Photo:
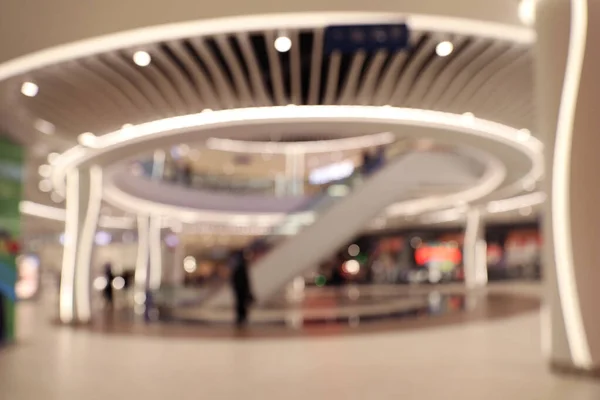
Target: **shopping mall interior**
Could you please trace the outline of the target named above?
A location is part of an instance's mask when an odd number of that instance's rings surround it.
[[[600,319],[595,311],[599,299],[596,239],[600,233],[600,191],[592,169],[598,169],[596,104],[600,101],[600,53],[592,36],[600,27],[600,3],[586,0],[405,0],[272,2],[223,0],[208,5],[188,0],[105,2],[1,0],[0,11],[0,399],[164,398],[267,399],[367,399],[600,399]]]

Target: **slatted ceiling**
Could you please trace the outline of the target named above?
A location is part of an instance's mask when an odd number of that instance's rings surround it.
[[[356,97],[356,92],[360,77],[360,73],[366,60],[367,53],[363,51],[360,51],[351,55],[351,60],[346,70],[345,76],[340,86],[340,91],[337,103],[341,105],[353,104]]]
[[[417,46],[418,46],[418,51],[413,52],[411,57],[406,62],[403,68],[395,89],[390,97],[389,104],[394,105],[404,105],[408,95],[415,82],[415,79],[423,69],[426,64],[432,59],[432,54],[435,53],[435,48],[438,42],[428,35],[424,35]]]
[[[92,82],[95,91],[100,92],[104,92],[116,104],[122,109],[127,111],[132,117],[139,121],[143,118],[148,119],[157,112],[147,98],[141,94],[131,81],[125,78],[114,69],[109,67],[100,59],[96,57],[73,62],[73,71],[77,70],[82,75],[82,79],[86,79]]]
[[[202,110],[202,106],[199,98],[189,81],[173,59],[169,51],[167,46],[162,45],[160,46],[154,46],[149,50],[153,54],[162,53],[163,57],[158,57],[153,64],[161,71],[161,75],[168,81],[176,93],[180,103],[178,106],[182,114],[194,113]]]
[[[483,51],[478,52],[474,57],[469,60],[457,75],[456,74],[444,92],[435,103],[435,108],[448,109],[452,106],[454,101],[460,92],[474,75],[490,61],[497,53],[499,49],[497,45],[488,41],[483,47]]]
[[[248,81],[249,74],[241,57],[238,56],[240,48],[236,47],[237,42],[234,38],[223,35],[219,35],[216,39],[217,46],[224,57],[220,61],[230,67],[229,69],[235,90],[238,95],[240,104],[243,107],[250,107],[254,105]]]
[[[304,65],[302,64],[301,55],[300,37],[298,31],[293,31],[290,35],[291,42],[298,44],[291,47],[290,54],[290,103],[295,104],[304,104],[302,85],[302,72]]]
[[[389,53],[383,50],[345,54],[323,54],[323,29],[286,32],[293,42],[291,52],[279,53],[274,48],[277,31],[240,33],[210,37],[184,39],[151,45],[145,48],[152,56],[152,63],[143,69],[132,62],[133,49],[126,49],[73,61],[33,74],[43,87],[38,96],[24,103],[38,116],[54,123],[62,134],[74,137],[87,130],[100,134],[118,129],[125,123],[135,124],[166,117],[198,112],[206,108],[219,109],[242,107],[297,104],[332,104],[393,105],[461,113],[469,111],[480,117],[512,125],[531,127],[533,106],[529,105],[532,89],[530,49],[516,44],[474,37],[441,35],[427,32],[413,32],[410,49],[397,53]],[[453,41],[455,51],[447,57],[436,56],[435,48],[441,39]],[[514,95],[522,99],[522,103],[514,100]]]
[[[452,41],[455,50],[448,56],[444,57],[437,57],[434,50],[432,57],[420,72],[411,90],[405,103],[405,106],[410,107],[417,107],[422,104],[424,99],[430,91],[439,77],[445,70],[452,61],[455,58],[463,52],[470,42],[470,39],[465,37],[455,37]],[[440,38],[437,38],[436,42],[436,46]]]
[[[389,52],[380,49],[370,60],[365,69],[357,95],[357,104],[366,105],[372,104],[373,95],[376,88],[377,82],[386,61],[389,57]]]
[[[392,60],[387,65],[382,68],[382,72],[379,79],[379,82],[375,91],[375,95],[373,99],[373,104],[379,106],[388,104],[393,91],[396,80],[403,66],[406,62],[408,58],[408,52],[400,52],[402,53],[397,53],[387,58]]]
[[[249,79],[253,95],[253,100],[252,104],[255,106],[260,105],[272,105],[271,99],[267,94],[267,89],[263,78],[263,74],[259,66],[257,57],[253,49],[248,33],[242,33],[237,35],[237,39],[239,44],[242,55],[242,61],[248,70]]]
[[[308,100],[307,104],[311,105],[315,105],[319,103],[321,83],[322,81],[323,61],[324,29],[317,29],[313,35],[312,50],[310,66],[310,81],[308,84],[309,88],[308,93]],[[307,36],[311,35],[305,34]]]
[[[474,96],[485,84],[487,82],[500,72],[503,68],[511,63],[518,58],[520,54],[520,50],[512,47],[506,46],[506,50],[493,62],[489,63],[474,76],[470,80],[453,102],[453,107],[457,107],[464,108],[470,104]]]
[[[278,52],[274,48],[273,44],[276,38],[275,32],[268,32],[264,37],[263,43],[266,49],[268,63],[268,67],[266,70],[269,74],[271,85],[271,90],[274,100],[274,104],[281,106],[287,104],[287,99],[286,99],[281,62]]]
[[[485,50],[489,44],[487,40],[476,38],[469,42],[464,50],[453,57],[449,62],[441,73],[437,76],[432,84],[431,88],[423,100],[423,106],[427,108],[439,109],[437,104],[441,97],[455,79],[479,53]]]
[[[476,106],[475,110],[479,110],[484,115],[496,114],[498,109],[507,102],[512,103],[513,99],[508,98],[511,94],[515,95],[515,91],[508,88],[514,84],[516,90],[522,90],[521,82],[517,78],[516,71],[523,70],[529,75],[527,82],[531,83],[531,78],[533,73],[531,69],[532,65],[531,57],[529,53],[523,53],[523,55],[498,72],[494,77],[483,86],[473,98],[471,103]],[[497,114],[500,118],[504,118],[504,114]],[[520,95],[525,95],[527,91],[523,91]],[[532,91],[528,90],[529,94],[531,96]]]
[[[342,54],[338,51],[334,51],[327,59],[328,71],[324,84],[325,89],[323,99],[320,104],[329,105],[333,105],[337,94],[337,87],[339,80],[342,58]]]

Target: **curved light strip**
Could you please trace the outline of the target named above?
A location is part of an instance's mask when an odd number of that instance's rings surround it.
[[[544,203],[547,197],[545,193],[541,192],[529,193],[531,194],[522,195],[495,201],[491,201],[486,204],[477,206],[478,209],[484,214],[499,214],[511,212],[518,210],[522,208],[538,206]],[[455,207],[431,213],[424,214],[420,220],[425,223],[440,223],[457,221],[464,218],[467,210],[463,207]]]
[[[544,203],[547,197],[545,193],[541,192],[537,192],[511,198],[494,201],[489,202],[485,207],[485,211],[493,214],[514,211],[522,208],[535,206]]]
[[[429,31],[489,38],[529,45],[535,42],[535,32],[531,29],[495,23],[456,18],[425,15],[409,15],[389,13],[363,12],[313,12],[231,17],[161,25],[122,32],[79,41],[46,49],[0,64],[0,81],[44,67],[66,61],[116,50],[130,48],[150,43],[165,42],[182,38],[256,31],[288,29],[309,29],[338,24],[345,25],[380,23],[397,23],[404,20],[413,30]]]
[[[64,222],[66,217],[66,209],[54,207],[29,201],[22,201],[19,206],[21,214],[39,218],[51,220],[60,222]],[[134,219],[129,217],[123,217],[101,216],[100,218],[99,225],[104,228],[111,229],[131,229],[136,226]]]
[[[360,149],[387,145],[392,143],[398,138],[393,133],[387,132],[374,134],[340,139],[333,139],[302,142],[263,142],[218,138],[210,138],[206,140],[206,145],[209,149],[228,152],[247,153],[258,153],[287,154],[293,152],[306,154],[339,151],[355,150]]]
[[[537,181],[543,173],[542,145],[534,136],[525,141],[519,141],[518,130],[501,124],[477,118],[466,118],[462,115],[429,110],[391,107],[356,106],[306,106],[284,107],[263,107],[222,110],[209,113],[199,113],[169,118],[137,125],[125,131],[119,130],[97,137],[94,148],[87,148],[76,146],[54,159],[52,179],[54,187],[59,193],[64,193],[64,176],[67,171],[84,163],[100,163],[95,158],[115,150],[128,147],[133,148],[144,142],[164,140],[176,142],[180,134],[194,131],[247,125],[255,123],[276,123],[333,122],[338,121],[364,123],[385,123],[401,125],[409,125],[449,130],[468,135],[472,135],[503,143],[527,154],[532,161],[533,167],[518,183],[522,186],[524,182]]]
[[[552,210],[555,262],[560,299],[570,351],[574,364],[581,368],[588,368],[592,366],[592,359],[581,312],[573,259],[570,213],[570,177],[573,130],[587,38],[588,20],[588,5],[587,0],[571,0],[570,39],[564,80],[561,101],[559,111],[554,152],[552,186]]]

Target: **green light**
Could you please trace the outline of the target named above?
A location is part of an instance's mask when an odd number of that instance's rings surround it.
[[[315,278],[315,282],[316,286],[321,287],[325,286],[326,282],[326,280],[325,276],[321,275],[319,275]]]

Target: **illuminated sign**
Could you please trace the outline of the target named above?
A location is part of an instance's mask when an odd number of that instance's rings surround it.
[[[345,161],[343,162],[331,164],[327,166],[315,169],[310,172],[309,178],[309,182],[314,185],[320,185],[332,182],[341,180],[351,176],[353,173],[355,168],[352,161]]]
[[[456,247],[444,246],[429,246],[425,245],[417,249],[415,253],[415,260],[418,265],[425,265],[434,262],[450,262],[454,264],[459,264],[462,260],[462,255],[460,249]]]

